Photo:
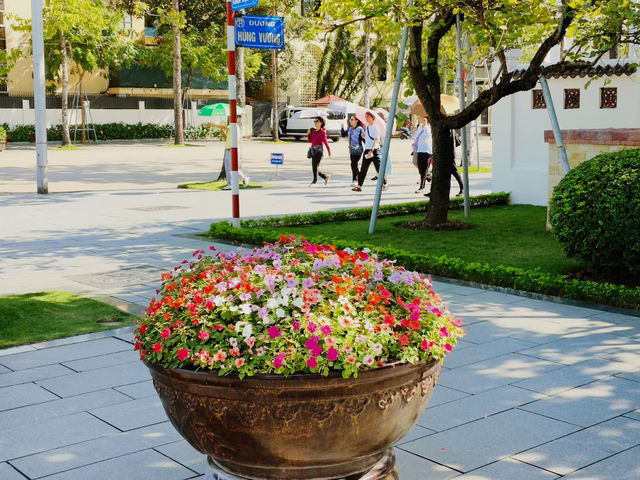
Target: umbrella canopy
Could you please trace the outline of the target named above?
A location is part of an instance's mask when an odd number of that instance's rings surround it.
[[[346,102],[347,100],[341,98],[335,95],[331,94],[317,99],[312,102],[310,102],[314,105],[328,105],[333,102],[337,102],[342,101]]]
[[[380,135],[380,143],[383,143],[386,133],[387,124],[386,123],[379,114],[374,111],[369,110],[363,107],[357,107],[355,113],[355,117],[362,122],[365,126],[369,125],[366,119],[367,112],[373,113],[374,119],[374,126],[376,126]]]
[[[458,97],[450,95],[442,94],[440,98],[441,98],[441,104],[447,114],[451,114],[460,108],[460,103]],[[411,107],[411,114],[422,116],[426,116],[426,111],[423,106],[420,100],[418,98]]]
[[[298,119],[311,118],[320,117],[327,118],[327,111],[323,109],[304,109],[297,112],[292,115],[291,119]]]
[[[230,116],[230,109],[229,104],[225,103],[216,103],[203,106],[198,113],[199,116],[226,117]],[[242,108],[237,107],[237,114],[242,114],[243,112]]]
[[[360,106],[352,102],[346,101],[336,101],[332,102],[328,105],[328,109],[334,111],[338,111],[346,113],[355,113],[357,108]]]

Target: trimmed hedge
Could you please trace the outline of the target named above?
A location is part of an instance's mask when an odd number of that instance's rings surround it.
[[[640,310],[640,288],[634,288],[590,281],[572,280],[563,275],[555,275],[533,270],[503,266],[494,266],[443,256],[410,253],[404,250],[319,235],[307,239],[312,242],[333,244],[340,248],[362,249],[367,248],[377,252],[379,256],[396,260],[406,268],[439,276],[504,287],[519,290],[632,309]],[[265,242],[274,242],[280,239],[281,233],[268,228],[368,218],[366,211],[370,216],[371,208],[333,212],[322,212],[306,215],[293,215],[285,217],[243,221],[240,228],[235,228],[228,222],[213,223],[207,234],[211,238],[231,240],[248,244],[259,245]],[[424,212],[429,202],[414,203],[380,207],[381,216],[400,215]],[[504,205],[508,202],[509,194],[501,193],[472,198],[476,206]],[[451,199],[451,208],[460,208],[461,202],[456,199]]]
[[[608,267],[618,268],[636,274],[640,274],[640,149],[630,149],[616,152],[601,154],[581,164],[569,172],[560,182],[555,189],[550,203],[549,218],[552,225],[552,232],[568,256],[576,257],[588,264],[597,268]]]
[[[170,138],[174,135],[172,125],[146,124],[139,123],[130,125],[122,123],[109,123],[107,124],[95,124],[96,135],[98,140],[123,140],[146,139],[159,139]],[[2,125],[7,132],[7,140],[11,142],[35,142],[35,125],[20,125],[10,129],[6,123]],[[185,130],[185,134],[188,139],[221,138],[221,133],[219,129],[205,125],[197,127],[190,127]],[[62,141],[62,128],[59,124],[47,129],[47,141]],[[74,130],[72,125],[69,132],[73,141],[74,135]],[[87,137],[93,139],[93,134],[87,131]],[[75,137],[80,138],[79,132]]]

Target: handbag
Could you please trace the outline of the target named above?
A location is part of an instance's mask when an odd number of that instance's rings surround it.
[[[311,159],[313,154],[312,153],[312,147],[309,147],[309,148],[307,152],[307,158],[310,159]]]
[[[412,163],[417,169],[418,167],[418,153],[417,151],[413,151],[412,156]]]
[[[323,149],[322,145],[312,145],[309,149],[307,153],[307,158],[311,159],[314,155],[322,155],[323,153]]]

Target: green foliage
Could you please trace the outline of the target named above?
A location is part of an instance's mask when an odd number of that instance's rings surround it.
[[[561,181],[554,191],[551,201],[549,218],[553,228],[553,234],[562,245],[567,255],[574,256],[595,267],[610,267],[621,268],[640,275],[640,149],[633,149],[600,155],[581,164],[569,172]]]
[[[572,280],[563,275],[558,275],[515,267],[490,265],[454,258],[444,255],[438,256],[425,253],[414,253],[391,247],[374,245],[367,242],[348,240],[321,235],[307,239],[315,243],[333,243],[339,248],[351,248],[356,249],[369,248],[383,257],[397,259],[398,263],[409,269],[450,278],[530,292],[556,296],[625,308],[640,309],[640,288],[634,288],[590,281]],[[228,222],[213,223],[207,235],[213,238],[231,240],[253,245],[277,241],[281,233],[269,229],[275,226],[302,225],[365,218],[371,213],[371,209],[357,209],[335,212],[320,212],[316,214],[300,215],[241,222],[241,228],[235,228]],[[380,216],[422,212],[427,208],[428,202],[380,207]],[[472,198],[476,206],[505,205],[508,201],[508,194],[501,193]],[[461,208],[461,202],[451,199],[450,208]]]
[[[0,143],[6,141],[7,137],[7,132],[3,126],[0,126]]]
[[[173,135],[173,127],[169,125],[149,124],[144,124],[140,123],[129,125],[122,123],[95,124],[96,135],[98,140],[127,140],[171,138]],[[35,125],[20,125],[10,129],[5,125],[7,132],[7,140],[13,142],[35,142]],[[205,125],[194,128],[187,129],[187,133],[189,139],[218,139],[222,137],[219,129]],[[62,129],[60,125],[47,128],[47,141],[60,141],[62,138]],[[71,132],[73,137],[73,127],[71,127]]]

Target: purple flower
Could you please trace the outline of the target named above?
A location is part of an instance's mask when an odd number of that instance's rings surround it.
[[[287,284],[289,288],[294,288],[297,286],[298,282],[299,281],[295,278],[288,277],[287,279],[286,277]]]
[[[304,279],[302,284],[304,288],[310,288],[313,286],[314,282],[312,278],[310,277],[308,277]]]
[[[265,275],[264,278],[264,282],[272,295],[274,293],[275,285],[276,282],[274,277],[271,275]]]
[[[323,268],[323,261],[319,259],[316,259],[314,262],[313,266],[313,270],[316,271],[321,270],[319,269]]]
[[[262,319],[266,316],[268,312],[268,308],[265,306],[264,306],[260,308],[258,312],[258,316],[261,320]]]
[[[262,275],[266,274],[267,269],[266,268],[264,265],[256,265],[253,269],[257,274]]]

